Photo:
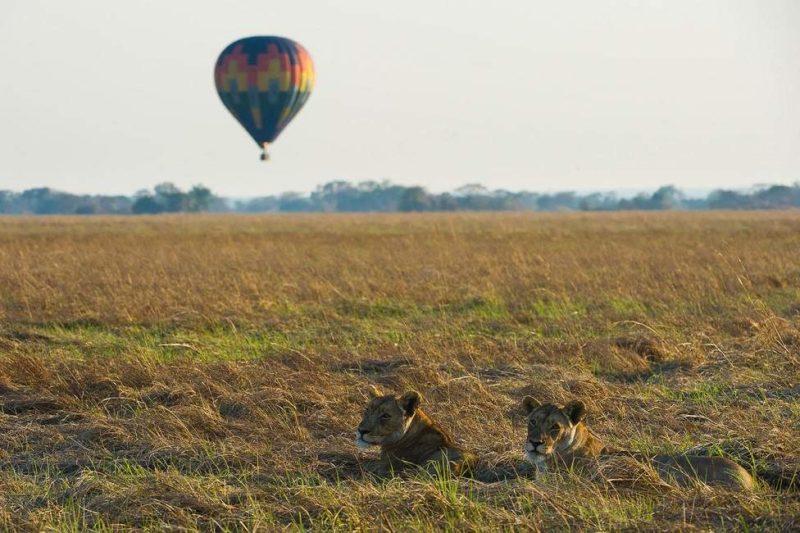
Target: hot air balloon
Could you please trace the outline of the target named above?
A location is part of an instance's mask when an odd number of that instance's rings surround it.
[[[311,57],[301,45],[287,38],[270,36],[255,36],[236,41],[227,46],[218,57],[214,71],[216,89],[224,105],[263,150],[261,160],[269,159],[268,148],[304,105],[313,89],[315,74]]]

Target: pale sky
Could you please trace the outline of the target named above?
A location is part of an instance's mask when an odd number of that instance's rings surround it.
[[[533,191],[647,189],[670,183],[684,188],[746,187],[756,183],[800,182],[800,0],[668,0],[660,1],[544,0],[409,0],[389,3],[372,0],[249,0],[223,1],[1,0],[0,29],[0,189],[20,190],[40,185],[78,193],[130,193],[169,180],[184,188],[200,182],[223,196],[254,196],[291,190],[306,191],[335,178],[421,184],[436,192],[478,181],[491,188]],[[249,35],[281,35],[297,40],[309,50],[317,67],[317,85],[306,106],[275,142],[270,163],[259,162],[259,149],[218,100],[211,75],[217,55],[231,41]]]

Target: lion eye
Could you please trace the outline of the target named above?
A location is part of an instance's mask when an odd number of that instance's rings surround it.
[[[559,431],[559,425],[557,424],[553,424],[555,425],[551,426],[550,431],[551,433],[555,433]]]
[[[390,417],[391,416],[387,413],[385,413],[380,416],[381,421],[382,420],[388,420]]]

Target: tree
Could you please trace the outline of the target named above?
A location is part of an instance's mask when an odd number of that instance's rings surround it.
[[[537,207],[541,210],[545,211],[568,210],[574,210],[579,208],[579,201],[574,192],[561,192],[559,193],[542,195],[537,200]]]
[[[14,212],[14,208],[17,198],[16,193],[6,190],[2,190],[0,193],[0,213],[5,214],[9,214]]]
[[[735,191],[725,190],[715,190],[709,195],[708,200],[709,207],[713,209],[737,209],[746,208],[748,203],[746,196]]]
[[[186,203],[186,211],[193,212],[207,211],[209,208],[214,197],[210,189],[200,185],[195,185],[187,194]]]
[[[135,214],[157,214],[163,212],[163,207],[150,192],[146,190],[136,192],[135,199],[131,207],[131,212]]]
[[[281,195],[278,200],[278,210],[288,212],[312,212],[317,210],[310,198],[305,197],[299,193],[293,192],[288,192]]]
[[[682,192],[672,185],[659,188],[651,197],[648,208],[651,209],[677,209],[682,206],[684,197]]]
[[[431,198],[423,188],[418,186],[416,187],[410,187],[405,189],[400,198],[398,205],[398,209],[403,212],[422,211],[429,210],[431,206]]]
[[[480,196],[488,194],[488,189],[481,184],[477,183],[473,183],[464,185],[458,188],[453,192],[454,196]]]
[[[173,213],[187,210],[188,198],[180,189],[170,182],[165,182],[154,186],[155,201],[160,205],[163,211]]]
[[[582,197],[579,203],[579,209],[586,211],[591,211],[612,210],[617,208],[618,200],[614,194],[592,193]]]
[[[800,190],[794,187],[779,185],[774,185],[758,191],[754,194],[756,207],[768,209],[783,208],[800,205]]]

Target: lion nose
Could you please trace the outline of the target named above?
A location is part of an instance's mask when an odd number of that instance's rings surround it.
[[[528,440],[525,445],[525,449],[529,452],[536,452],[538,448],[542,443],[543,442],[540,442]]]
[[[542,441],[529,441],[530,443],[533,447],[535,449],[544,444],[543,443]]]
[[[358,431],[361,436],[365,435],[369,433],[369,430],[367,430],[359,428]]]

